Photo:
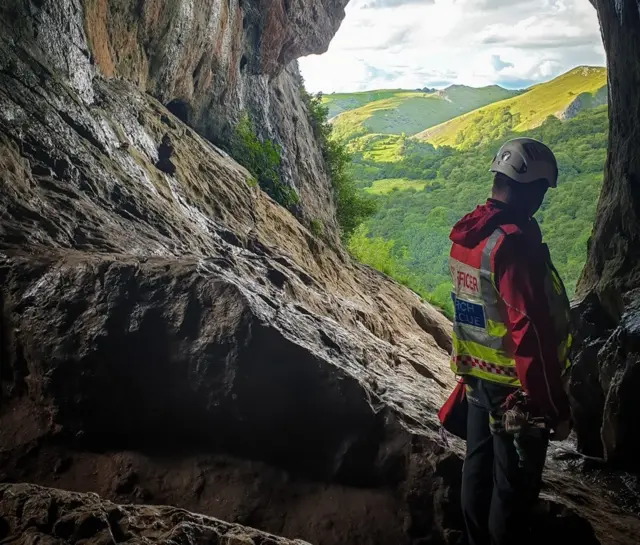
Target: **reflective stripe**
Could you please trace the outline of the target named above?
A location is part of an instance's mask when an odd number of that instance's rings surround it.
[[[514,387],[519,387],[520,383],[515,373],[515,369],[507,368],[503,368],[494,364],[479,359],[466,356],[455,356],[451,362],[451,366],[454,373],[472,376],[482,379]]]
[[[497,336],[488,333],[488,329],[480,329],[470,326],[462,325],[458,324],[455,329],[455,334],[460,341],[471,341],[486,346],[495,350],[500,350],[503,346],[503,335]]]
[[[488,347],[485,345],[468,340],[460,339],[455,331],[452,337],[454,353],[458,355],[467,355],[507,367],[515,367],[515,359],[501,349],[496,350]]]
[[[487,319],[496,322],[503,322],[504,318],[501,314],[500,310],[497,305],[499,298],[499,294],[496,286],[491,264],[492,255],[496,247],[506,234],[498,227],[488,239],[483,249],[481,259],[481,267],[480,271],[481,275],[482,292]]]
[[[491,260],[491,256],[497,244],[504,235],[504,232],[498,227],[492,234],[487,241],[483,250],[481,260],[481,268],[483,272],[492,273]]]

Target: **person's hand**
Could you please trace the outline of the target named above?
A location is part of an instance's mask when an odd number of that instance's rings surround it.
[[[555,441],[563,441],[567,439],[571,431],[571,420],[566,420],[560,422],[554,427],[553,432],[550,437],[550,440]]]

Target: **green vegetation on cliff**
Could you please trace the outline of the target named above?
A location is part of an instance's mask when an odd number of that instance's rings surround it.
[[[230,145],[230,151],[235,160],[247,169],[256,179],[260,187],[264,191],[277,202],[287,208],[295,205],[298,201],[298,196],[295,190],[283,183],[280,177],[281,151],[278,145],[267,139],[261,140],[257,135],[249,117],[245,114],[240,119],[235,128]]]
[[[358,226],[375,212],[375,202],[368,196],[358,190],[349,168],[351,157],[345,145],[340,140],[332,137],[333,128],[328,119],[328,109],[323,103],[322,94],[312,95],[301,88],[302,97],[306,104],[310,120],[316,136],[320,144],[332,187],[336,206],[337,218],[343,240],[347,240]]]

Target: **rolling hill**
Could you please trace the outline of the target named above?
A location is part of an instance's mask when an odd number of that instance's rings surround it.
[[[491,103],[519,95],[520,91],[507,90],[497,86],[478,88],[457,85],[441,90],[407,91],[400,90],[376,91],[368,93],[359,93],[324,96],[325,105],[332,111],[344,110],[333,119],[334,133],[336,137],[345,141],[369,134],[400,134],[413,135],[429,127],[437,125],[460,115]],[[347,107],[359,105],[351,110]]]
[[[323,103],[328,109],[328,115],[330,119],[345,111],[352,110],[374,101],[390,98],[405,91],[401,89],[391,89],[387,90],[379,90],[348,93],[338,93],[326,94],[322,96]]]
[[[538,127],[551,115],[565,120],[573,117],[581,110],[598,106],[606,103],[606,69],[602,67],[592,67],[582,66],[574,69],[548,82],[535,85],[520,95],[485,106],[433,127],[428,127],[414,137],[438,146],[445,145],[465,149],[501,138],[510,132],[518,133]]]

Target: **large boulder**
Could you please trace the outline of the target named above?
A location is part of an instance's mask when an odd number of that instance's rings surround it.
[[[94,494],[82,494],[24,485],[0,485],[0,539],[9,540],[16,545],[68,543],[90,543],[96,545],[110,545],[114,543],[133,542],[152,544],[174,543],[236,545],[306,545],[302,541],[284,539],[251,529],[200,515],[194,515],[181,509],[168,507],[132,506],[121,506],[102,500]]]
[[[85,443],[107,447],[124,441],[131,449],[157,443],[183,443],[250,456],[328,479],[383,481],[396,469],[395,453],[386,451],[388,434],[398,434],[397,419],[435,428],[434,414],[442,397],[436,371],[432,378],[418,374],[408,362],[410,355],[365,331],[357,333],[303,305],[280,296],[284,290],[308,290],[293,271],[266,257],[228,250],[228,257],[189,259],[103,257],[69,252],[60,257],[11,257],[0,264],[5,320],[5,348],[12,356],[2,364],[13,394],[26,393],[46,415],[47,430],[59,437],[80,438]],[[439,360],[423,360],[425,369]]]
[[[640,412],[637,392],[640,387],[640,298],[637,289],[625,294],[623,303],[625,310],[618,323],[609,318],[596,297],[592,294],[575,307],[580,334],[571,381],[571,390],[574,417],[576,421],[579,447],[590,456],[603,457],[607,461],[623,467],[639,469],[640,439],[637,433],[637,416]]]

